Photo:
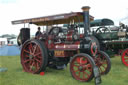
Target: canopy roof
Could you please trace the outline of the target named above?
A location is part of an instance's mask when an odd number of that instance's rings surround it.
[[[97,19],[95,20],[90,23],[91,27],[94,26],[103,26],[110,25],[114,25],[114,22],[110,19]]]
[[[83,22],[83,12],[70,12],[72,13],[68,13],[55,15],[42,17],[32,18],[28,19],[18,20],[12,21],[12,24],[22,24],[26,23],[35,24],[40,26],[45,25],[50,25],[59,24],[63,24],[70,23],[70,21],[77,22]],[[90,19],[91,21],[95,19],[94,18],[93,16],[90,16]]]

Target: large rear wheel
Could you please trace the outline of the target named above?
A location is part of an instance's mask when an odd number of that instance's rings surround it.
[[[46,48],[44,43],[38,40],[31,40],[27,41],[23,44],[21,52],[21,63],[23,67],[24,71],[32,73],[36,74],[34,73],[40,73],[40,72],[45,70],[47,64],[48,58],[48,56]]]
[[[92,58],[88,55],[84,53],[79,53],[81,54],[76,54],[72,59],[70,63],[70,71],[74,79],[75,77],[75,79],[83,82],[87,82],[92,80],[94,76],[93,72],[93,68],[95,65],[95,63]]]

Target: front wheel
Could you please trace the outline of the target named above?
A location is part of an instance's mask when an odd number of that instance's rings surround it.
[[[34,73],[40,73],[40,72],[45,70],[47,64],[48,58],[47,51],[44,43],[38,40],[30,40],[26,41],[23,45],[23,46],[21,50],[21,63],[23,67],[24,71],[32,73],[36,74]]]
[[[71,59],[70,66],[70,70],[71,74],[73,77],[74,78],[77,80],[84,82],[87,82],[92,80],[94,76],[93,72],[93,68],[95,65],[95,63],[92,58],[88,55],[84,53],[79,53],[81,54],[77,54]]]

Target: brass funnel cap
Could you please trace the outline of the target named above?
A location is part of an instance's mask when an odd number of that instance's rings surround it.
[[[90,7],[88,6],[83,6],[82,9],[84,11],[89,11]]]

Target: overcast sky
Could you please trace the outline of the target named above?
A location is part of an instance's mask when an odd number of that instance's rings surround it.
[[[112,19],[115,23],[117,26],[119,22],[120,21],[128,25],[128,0],[0,0],[0,35],[5,34],[19,34],[19,30],[25,25],[13,25],[12,26],[11,21],[16,20],[30,18],[44,16],[57,14],[62,13],[66,13],[73,12],[82,11],[81,8],[83,6],[89,6],[91,7],[90,12],[91,15],[95,17],[95,19],[107,18]],[[31,28],[33,30],[31,34],[33,34],[36,30],[36,26],[32,25]]]

